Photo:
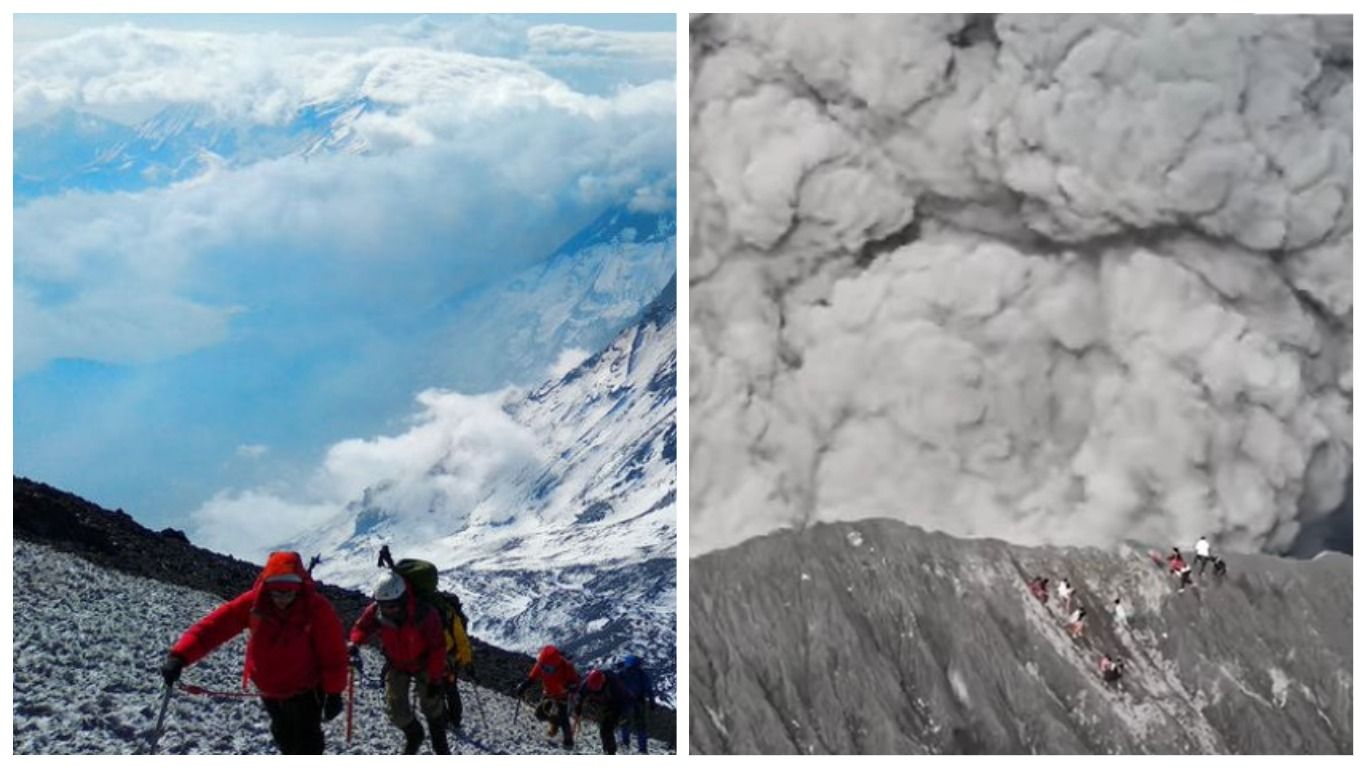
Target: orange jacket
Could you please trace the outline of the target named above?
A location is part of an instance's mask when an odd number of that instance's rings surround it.
[[[266,699],[288,698],[308,690],[320,688],[327,693],[342,693],[347,683],[347,656],[341,623],[331,603],[318,593],[299,555],[293,552],[273,552],[252,588],[218,608],[187,630],[170,651],[191,665],[244,630],[250,630],[245,656],[243,687],[250,679]],[[280,611],[262,589],[267,578],[293,573],[300,577],[299,595],[284,611]]]
[[[540,654],[528,677],[531,681],[539,680],[542,684],[544,697],[557,700],[565,700],[573,689],[579,685],[580,681],[579,675],[571,663],[555,648],[549,647]]]

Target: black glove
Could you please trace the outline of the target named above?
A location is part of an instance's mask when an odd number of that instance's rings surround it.
[[[185,661],[180,657],[174,654],[168,654],[166,659],[161,668],[161,674],[167,686],[172,686],[177,682],[185,665]]]
[[[523,696],[526,690],[530,687],[531,683],[530,679],[525,680],[516,687],[514,691],[514,696],[519,697]]]
[[[344,709],[344,703],[341,694],[337,693],[329,693],[325,699],[323,709],[323,721],[330,721],[339,715]]]
[[[348,653],[350,657],[350,664],[359,672],[363,672],[363,659],[359,645],[352,645],[348,647]]]

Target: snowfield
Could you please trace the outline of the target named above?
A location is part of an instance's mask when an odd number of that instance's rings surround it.
[[[14,541],[15,594],[14,745],[15,754],[143,754],[156,717],[162,688],[159,668],[166,651],[182,632],[222,602],[212,595],[103,569],[81,559],[38,544]],[[170,754],[275,754],[264,711],[254,699],[214,698],[178,693],[172,698],[158,752]],[[453,754],[561,754],[558,741],[549,741],[525,704],[518,715],[515,699],[462,682],[465,713],[462,733],[450,739]],[[383,692],[378,680],[383,658],[371,647],[365,648],[365,679],[357,679],[353,742],[345,745],[345,713],[324,726],[328,753],[391,754],[401,752],[401,736],[384,717]],[[240,692],[245,634],[222,647],[185,671],[180,682],[220,692]],[[578,752],[601,753],[595,725],[586,719],[579,733]],[[668,753],[665,745],[651,741],[650,753]]]

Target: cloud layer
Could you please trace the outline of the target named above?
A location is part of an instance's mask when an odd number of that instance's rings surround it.
[[[1330,512],[1341,500],[1351,456],[1351,111],[1349,21],[1282,17],[915,16],[888,17],[707,16],[694,20],[692,329],[693,554],[781,527],[815,520],[890,516],[954,533],[1027,542],[1110,543],[1128,537],[1183,543],[1207,533],[1229,547],[1284,551],[1305,522]]]

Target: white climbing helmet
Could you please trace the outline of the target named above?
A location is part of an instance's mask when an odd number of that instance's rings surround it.
[[[381,602],[386,602],[398,600],[404,595],[406,588],[403,578],[396,573],[390,572],[380,577],[374,588],[374,600]]]

